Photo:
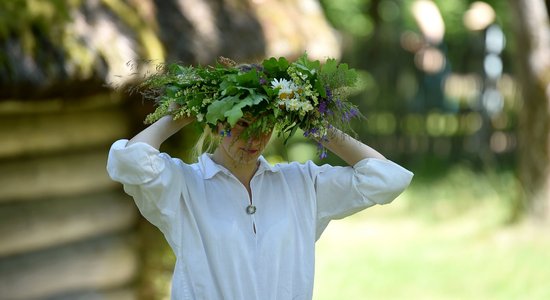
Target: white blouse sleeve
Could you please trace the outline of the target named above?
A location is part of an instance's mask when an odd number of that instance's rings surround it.
[[[127,146],[128,140],[119,140],[112,145],[109,154],[107,164],[107,172],[112,179],[123,184],[125,192],[134,198],[135,203],[143,216],[150,222],[161,230],[171,245],[175,246],[179,243],[171,238],[181,235],[177,231],[181,224],[177,214],[181,207],[180,198],[185,188],[183,173],[179,168],[180,163],[165,153],[161,153],[153,147],[145,143],[135,143]]]
[[[376,204],[386,204],[391,202],[405,190],[412,180],[413,173],[391,161],[372,158],[368,158],[360,161],[352,167],[335,167],[327,165],[320,166],[314,183],[317,197],[317,240],[330,221],[346,217]]]

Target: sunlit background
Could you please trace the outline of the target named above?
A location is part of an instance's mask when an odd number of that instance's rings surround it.
[[[550,38],[548,0],[475,1],[465,0],[242,0],[8,0],[0,2],[0,197],[0,299],[169,299],[169,287],[175,258],[159,231],[140,217],[131,199],[124,195],[120,186],[110,181],[104,169],[109,145],[118,138],[128,138],[143,128],[142,121],[154,106],[116,88],[148,72],[156,63],[177,61],[192,64],[213,64],[219,55],[243,62],[254,62],[270,56],[298,57],[304,51],[317,60],[332,56],[358,70],[360,80],[351,97],[367,119],[353,122],[357,137],[416,174],[410,187],[390,205],[374,207],[346,219],[332,222],[318,242],[314,300],[442,299],[550,299],[550,235],[548,229],[550,217]],[[263,155],[272,163],[313,160],[317,163],[344,164],[337,156],[319,160],[316,144],[297,133],[286,145],[275,136]],[[162,149],[190,163],[190,150],[199,132],[190,126],[171,138]]]

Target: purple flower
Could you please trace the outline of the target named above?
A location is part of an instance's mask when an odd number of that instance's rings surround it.
[[[353,118],[357,116],[358,114],[358,113],[357,109],[353,108],[352,108],[348,111],[344,112],[344,115],[342,117],[342,121],[348,122],[349,121]]]
[[[238,69],[243,72],[248,72],[254,69],[259,72],[263,72],[264,69],[262,65],[256,64],[243,64],[245,65],[238,66]]]
[[[220,131],[220,136],[223,137],[231,137],[231,130],[224,130]]]
[[[321,101],[319,105],[318,110],[321,114],[325,114],[327,111],[327,102],[325,101]]]
[[[303,135],[305,136],[303,137],[308,137],[313,134],[317,133],[318,129],[316,128],[311,128],[311,129],[304,131]]]
[[[342,121],[346,122],[350,121],[351,117],[349,114],[349,112],[344,112],[344,116],[343,114],[341,118],[342,120]]]
[[[323,146],[321,142],[319,142],[317,143],[317,147],[319,154],[319,158],[322,159],[326,158],[328,156],[326,148]],[[322,140],[326,139],[326,137],[323,137]]]
[[[267,84],[267,80],[264,78],[260,78],[259,81],[261,85],[263,85]]]
[[[248,65],[241,65],[243,66],[239,66],[239,70],[243,72],[247,72],[251,70],[252,68],[252,66]]]
[[[330,102],[332,99],[332,92],[328,86],[326,86],[325,89],[327,97],[327,98]]]

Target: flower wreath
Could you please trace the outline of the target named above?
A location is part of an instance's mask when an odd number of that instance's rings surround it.
[[[147,116],[145,123],[152,123],[166,115],[172,114],[174,119],[193,115],[200,126],[210,126],[215,132],[219,123],[226,125],[220,135],[230,135],[231,129],[245,114],[251,114],[255,120],[243,133],[248,136],[276,129],[279,135],[285,136],[285,143],[300,127],[304,132],[304,136],[311,137],[319,141],[327,138],[330,127],[335,126],[346,132],[353,132],[349,126],[351,118],[362,117],[355,105],[348,101],[349,89],[355,85],[357,78],[355,70],[349,69],[347,64],[338,64],[335,59],[327,59],[324,64],[309,59],[305,53],[292,63],[283,57],[265,59],[259,64],[251,64],[239,65],[229,59],[221,57],[215,66],[185,66],[178,64],[161,65],[157,73],[148,76],[136,86],[145,98],[155,100],[156,110]],[[320,146],[320,155],[323,159],[326,155],[326,150]]]

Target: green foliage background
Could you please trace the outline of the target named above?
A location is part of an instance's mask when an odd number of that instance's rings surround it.
[[[491,168],[497,165],[507,165],[511,167],[515,164],[515,145],[500,153],[491,148],[490,137],[496,131],[503,132],[514,140],[517,123],[517,113],[520,101],[514,79],[514,41],[511,31],[512,21],[507,1],[484,1],[491,5],[496,13],[495,23],[502,28],[506,39],[506,47],[500,55],[503,62],[503,72],[506,80],[513,78],[505,84],[510,90],[501,91],[504,98],[504,108],[498,115],[489,117],[480,106],[481,100],[479,95],[472,99],[465,99],[445,92],[445,81],[449,75],[478,76],[478,88],[484,89],[485,85],[483,62],[485,55],[485,31],[469,31],[463,23],[464,15],[474,1],[451,1],[435,0],[445,25],[444,41],[439,45],[433,45],[446,55],[445,68],[436,74],[426,74],[415,66],[415,54],[402,48],[403,35],[412,33],[417,36],[422,36],[410,10],[414,0],[345,0],[339,1],[321,0],[326,16],[342,36],[344,51],[343,60],[360,71],[364,87],[355,98],[359,106],[370,121],[365,124],[357,124],[359,133],[367,140],[378,143],[383,151],[396,160],[420,167],[428,163],[427,158],[441,160],[451,164],[465,161]],[[414,139],[426,144],[425,149],[413,149],[405,145]]]

